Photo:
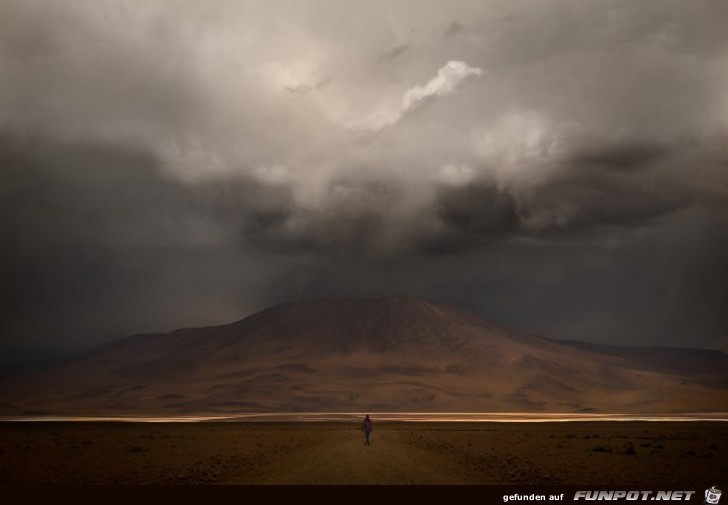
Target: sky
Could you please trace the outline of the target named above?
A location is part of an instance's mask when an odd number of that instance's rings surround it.
[[[621,345],[664,345],[728,349],[728,29],[728,4],[721,0],[406,0],[248,1],[0,0],[0,364],[68,356],[132,334],[229,323],[273,304],[334,296],[405,293],[464,307],[504,326],[545,336]]]

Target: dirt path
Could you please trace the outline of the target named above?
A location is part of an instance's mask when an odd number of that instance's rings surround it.
[[[431,484],[458,484],[473,483],[473,477],[469,468],[465,468],[457,461],[411,445],[404,441],[404,431],[381,429],[372,434],[370,446],[364,445],[363,435],[354,430],[329,430],[318,444],[301,448],[250,472],[231,479],[229,484]]]

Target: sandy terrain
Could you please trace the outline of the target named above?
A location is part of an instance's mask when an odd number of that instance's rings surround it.
[[[728,463],[728,422],[453,423],[377,423],[370,446],[365,446],[358,424],[340,423],[3,423],[0,427],[0,484],[299,484],[653,484],[664,483],[706,486],[723,481]]]

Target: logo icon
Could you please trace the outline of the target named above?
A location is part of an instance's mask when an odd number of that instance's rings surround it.
[[[716,489],[715,485],[705,491],[705,503],[712,505],[717,505],[720,499],[722,491],[718,489]]]

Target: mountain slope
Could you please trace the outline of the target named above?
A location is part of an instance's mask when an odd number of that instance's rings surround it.
[[[563,342],[512,332],[461,309],[401,295],[280,304],[228,325],[130,337],[102,347],[82,357],[53,368],[0,381],[0,413],[127,414],[191,414],[266,411],[600,411],[632,413],[660,413],[682,411],[727,411],[728,357],[717,351],[609,347],[575,342]]]

